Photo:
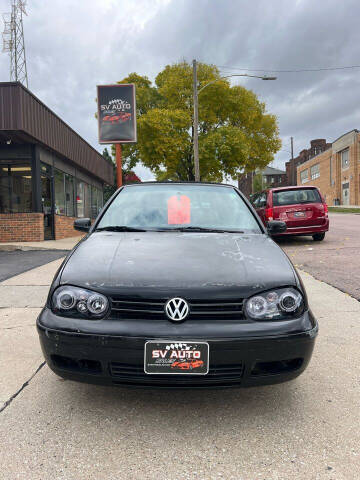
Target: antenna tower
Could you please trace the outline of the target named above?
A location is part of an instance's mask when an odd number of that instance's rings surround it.
[[[23,14],[27,15],[25,9],[26,0],[11,0],[11,13],[5,14],[3,16],[4,21],[3,40],[3,52],[9,53],[11,61],[10,62],[10,81],[18,81],[28,87],[28,82],[25,49],[23,26]]]

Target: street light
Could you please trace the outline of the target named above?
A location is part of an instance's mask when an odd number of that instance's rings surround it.
[[[246,77],[257,78],[263,80],[276,80],[278,77],[261,76],[245,74],[234,74],[221,77],[208,83],[203,86],[198,90],[197,79],[197,64],[196,60],[193,60],[193,103],[194,103],[193,138],[194,164],[195,168],[195,181],[200,181],[199,157],[198,146],[198,94],[204,89],[208,86],[222,79],[233,77]]]

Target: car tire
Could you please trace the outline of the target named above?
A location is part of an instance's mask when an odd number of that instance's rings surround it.
[[[323,233],[318,233],[313,235],[313,240],[316,241],[320,241],[324,240],[325,236],[325,235],[324,231]]]

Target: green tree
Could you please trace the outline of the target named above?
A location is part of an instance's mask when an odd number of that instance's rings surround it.
[[[253,177],[252,182],[252,189],[253,193],[259,192],[263,190],[264,186],[263,185],[263,176],[261,172],[257,172]]]
[[[210,82],[215,82],[199,93],[199,156],[201,180],[206,181],[222,181],[225,175],[236,178],[238,174],[264,168],[273,160],[274,155],[281,147],[276,117],[266,112],[265,106],[252,91],[240,86],[231,87],[228,79],[222,79],[216,66],[199,63],[198,68],[198,76],[199,88]],[[118,83],[136,83],[138,131],[138,144],[123,144],[123,154],[127,166],[130,170],[139,162],[150,169],[159,180],[194,180],[193,143],[193,115],[192,66],[185,62],[181,62],[167,67],[157,75],[154,87],[148,78],[132,73]]]

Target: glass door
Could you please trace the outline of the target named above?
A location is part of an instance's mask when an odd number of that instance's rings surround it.
[[[53,199],[52,190],[52,183],[51,178],[47,176],[42,174],[41,177],[41,188],[42,208],[44,215],[44,239],[49,240],[54,239],[54,225],[53,204],[52,197]]]

